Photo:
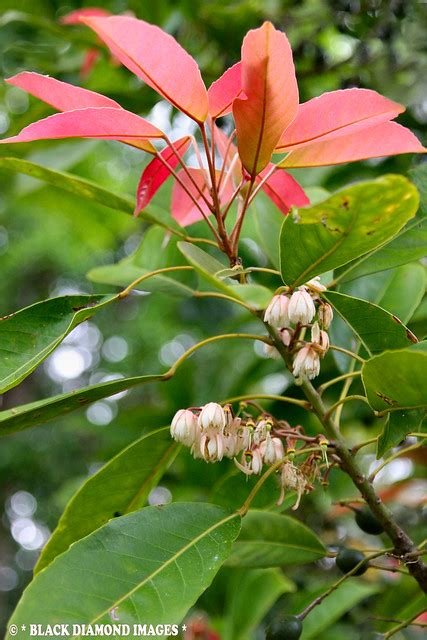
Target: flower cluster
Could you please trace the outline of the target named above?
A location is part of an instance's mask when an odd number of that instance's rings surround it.
[[[293,373],[296,378],[305,376],[311,380],[320,374],[320,359],[324,357],[329,348],[329,339],[327,331],[333,319],[333,311],[331,306],[320,297],[321,293],[327,289],[320,282],[318,278],[314,278],[290,294],[284,292],[274,296],[264,314],[264,321],[277,331],[283,345],[294,355],[293,364]],[[304,341],[302,337],[308,328],[311,332],[311,341]],[[268,355],[275,355],[269,348]]]
[[[312,481],[319,476],[319,461],[322,457],[319,437],[304,437],[300,432],[301,426],[292,430],[286,421],[278,421],[268,414],[261,414],[255,419],[250,415],[236,416],[230,405],[222,406],[214,401],[203,406],[180,410],[175,414],[170,427],[171,436],[178,442],[190,448],[194,458],[201,459],[211,463],[227,458],[234,459],[235,466],[246,475],[260,475],[265,465],[270,466],[277,465],[281,493],[279,504],[284,500],[285,489],[297,492],[298,498],[294,508],[298,507],[301,496],[313,489]],[[298,467],[295,463],[295,444],[299,438],[319,444],[319,451],[311,454]],[[304,454],[304,447],[297,451]]]

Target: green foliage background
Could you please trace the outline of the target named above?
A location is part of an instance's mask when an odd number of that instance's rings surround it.
[[[409,107],[399,121],[412,129],[425,144],[427,131],[427,13],[425,3],[414,0],[300,0],[247,0],[228,2],[217,0],[178,0],[93,2],[116,13],[129,11],[170,31],[199,62],[207,85],[239,57],[241,39],[247,30],[268,19],[287,32],[293,47],[302,102],[325,91],[354,86],[372,88]],[[176,409],[251,391],[282,392],[288,383],[279,363],[261,358],[250,345],[229,343],[226,350],[214,344],[200,352],[168,384],[151,384],[32,430],[2,440],[0,454],[0,625],[5,623],[30,576],[38,552],[35,547],[52,531],[67,501],[80,483],[103,463],[150,428],[166,426]],[[95,293],[110,290],[85,279],[90,269],[115,262],[131,253],[143,238],[144,224],[119,212],[91,203],[26,177],[0,172],[0,312],[1,316],[55,294],[72,292]],[[78,328],[49,360],[20,385],[0,398],[2,410],[111,377],[163,372],[190,344],[212,333],[229,332],[241,323],[241,313],[216,300],[178,299],[170,295],[158,294],[145,297],[135,296],[98,314],[94,320]],[[47,74],[79,84],[79,70],[86,46],[94,41],[86,29],[59,27],[57,19],[82,3],[47,0],[2,0],[0,22],[0,75],[5,78],[25,69]],[[1,154],[19,156],[91,179],[131,198],[146,158],[138,152],[110,142],[70,141],[17,146]],[[228,500],[221,482],[233,465],[206,465],[182,453],[161,482],[176,500]],[[157,96],[124,69],[113,65],[105,52],[84,86],[111,96],[132,111],[146,115],[157,101]],[[304,186],[321,186],[329,190],[354,181],[388,173],[405,173],[421,158],[400,157],[295,173]],[[362,540],[350,516],[326,517],[331,498],[318,491],[305,499],[298,517],[322,534],[324,542]],[[4,84],[0,86],[0,132],[11,136],[27,124],[50,113],[49,107]],[[285,605],[291,611],[330,579],[327,563],[285,572],[300,590],[293,602],[287,597]],[[365,591],[349,608],[336,615],[337,624],[315,638],[358,638],[359,622],[366,618]],[[215,621],[225,610],[223,584],[229,578],[225,569],[199,604]],[[394,274],[386,271],[360,280],[355,294],[377,302]],[[373,435],[364,407],[345,413],[351,440]],[[242,240],[243,256],[263,266],[265,259],[254,247],[254,224],[249,221]],[[379,615],[398,615],[392,591],[385,588],[373,604]],[[409,325],[422,338],[427,329],[427,305],[421,301]],[[332,500],[354,494],[342,475],[331,475]],[[19,544],[18,518],[28,520],[19,526],[37,529],[34,543]],[[303,418],[299,410],[276,406],[274,411],[294,424]],[[422,527],[418,511],[400,508],[399,518],[411,518],[415,530]],[[402,580],[400,607],[410,598],[413,584]],[[24,494],[24,513],[15,511],[22,491],[32,495],[35,503]],[[156,202],[167,207],[168,188],[163,189]],[[243,498],[247,490],[241,477],[239,489]]]

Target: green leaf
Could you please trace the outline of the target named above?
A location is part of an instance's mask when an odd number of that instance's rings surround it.
[[[73,295],[55,298],[37,303],[10,315],[0,319],[0,393],[4,392],[18,384],[43,362],[46,358],[77,325],[91,317],[102,308],[116,299],[116,295],[95,296]]]
[[[228,582],[227,597],[227,605],[222,636],[224,640],[248,640],[253,637],[255,629],[280,596],[284,593],[294,591],[296,586],[277,568],[270,569],[238,570],[233,570],[231,578]]]
[[[335,281],[341,283],[349,282],[366,275],[391,269],[422,258],[426,255],[427,241],[427,220],[421,220],[414,218],[397,236],[388,243],[374,251],[367,254],[339,269],[335,273]]]
[[[58,557],[43,571],[38,574],[25,591],[10,621],[19,627],[32,622],[43,624],[66,623],[105,624],[113,622],[109,613],[112,609],[121,624],[145,623],[154,625],[179,623],[189,609],[208,586],[229,553],[240,528],[240,516],[213,505],[197,503],[178,503],[160,507],[149,507],[111,521],[93,533],[72,545],[68,551]]]
[[[420,198],[420,205],[419,210],[417,214],[417,218],[423,218],[427,217],[427,165],[423,163],[409,170],[409,175],[419,192]]]
[[[86,406],[91,403],[110,396],[138,385],[163,380],[163,374],[149,375],[118,379],[93,385],[38,401],[22,405],[0,412],[0,437],[41,424],[65,414]]]
[[[381,458],[390,449],[398,445],[401,441],[405,439],[406,435],[412,432],[418,432],[420,429],[426,414],[425,410],[420,409],[416,409],[412,411],[405,410],[401,411],[392,411],[385,419],[386,421],[382,432],[379,436],[377,442],[377,459]]]
[[[343,265],[385,243],[396,235],[409,219],[415,215],[418,205],[418,193],[414,186],[403,176],[389,175],[384,177],[345,188],[317,205],[299,210],[288,216],[283,224],[280,239],[281,272],[284,282],[293,286],[298,286],[315,276]]]
[[[418,263],[404,265],[395,271],[379,303],[379,305],[402,320],[402,322],[409,322],[424,296],[426,287],[426,276],[425,267]],[[425,248],[427,254],[427,244]]]
[[[233,550],[227,562],[228,566],[257,568],[301,564],[315,561],[325,556],[326,550],[323,544],[311,530],[296,519],[275,513],[254,510],[249,512],[243,521],[241,533],[234,545]]]
[[[62,171],[54,170],[38,164],[19,158],[11,157],[7,158],[0,158],[0,170],[24,174],[36,178],[61,189],[83,198],[95,201],[107,207],[132,215],[134,208],[134,201],[130,198],[121,196],[104,188],[89,180]],[[156,206],[151,205],[140,213],[139,217],[151,224],[156,224],[184,236],[181,229],[168,213]]]
[[[372,358],[364,363],[362,370],[362,377],[365,390],[369,403],[373,409],[380,411],[403,409],[420,408],[427,406],[427,386],[425,382],[427,378],[427,341],[412,346],[406,349],[386,352]]]
[[[179,266],[184,263],[183,257],[177,249],[175,240],[170,238],[165,246],[165,231],[157,227],[152,227],[145,233],[140,245],[133,254],[114,264],[97,267],[91,270],[86,276],[93,282],[125,287],[140,277],[157,269],[172,266]],[[167,294],[187,297],[194,295],[194,290],[185,283],[177,279],[183,276],[172,273],[158,274],[144,281],[135,288],[140,290],[162,292]],[[188,281],[188,273],[184,277]]]
[[[124,515],[145,506],[148,495],[176,456],[178,445],[171,439],[168,427],[149,433],[130,445],[113,458],[83,484],[68,504],[47,544],[42,551],[34,571],[37,573],[51,563],[55,557],[68,549],[70,545],[96,530],[117,514]]]
[[[390,349],[400,349],[411,345],[416,339],[400,320],[377,305],[364,300],[336,292],[328,291],[321,295],[329,302],[355,333],[369,354],[375,354]]]
[[[261,285],[253,284],[243,284],[237,283],[230,278],[226,278],[218,277],[227,267],[209,254],[191,243],[179,241],[178,247],[187,260],[195,269],[201,277],[212,285],[218,290],[227,295],[236,299],[241,300],[259,309],[265,308],[272,298],[272,294],[269,289]]]
[[[309,613],[304,620],[303,632],[300,640],[314,640],[319,637],[322,632],[330,627],[337,621],[348,611],[354,607],[362,600],[373,595],[379,591],[378,585],[372,585],[364,583],[353,578],[351,581],[347,581],[341,584],[337,590],[333,592]],[[301,596],[295,601],[292,608],[292,612],[298,613],[313,600],[327,590],[327,584],[320,589],[309,592],[303,592]]]

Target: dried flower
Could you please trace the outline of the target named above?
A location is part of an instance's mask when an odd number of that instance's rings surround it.
[[[312,344],[316,345],[316,350],[320,353],[321,357],[325,356],[329,348],[329,337],[326,331],[320,329],[319,325],[316,321],[312,326],[311,331],[311,336]]]
[[[329,328],[331,323],[333,319],[333,309],[329,303],[322,303],[319,307],[318,312],[318,316],[319,322],[322,328],[326,330]]]
[[[281,493],[279,498],[278,505],[282,504],[285,496],[285,490],[288,489],[293,490],[297,492],[297,500],[295,504],[292,508],[294,510],[298,509],[302,495],[310,488],[309,484],[307,480],[300,470],[290,461],[286,461],[283,465],[280,479],[281,489]]]
[[[305,289],[302,288],[292,294],[288,308],[288,315],[291,322],[295,323],[307,324],[311,322],[316,312],[313,300],[310,295]]]
[[[272,359],[280,359],[280,354],[276,347],[273,347],[275,346],[264,343],[264,348],[263,346],[265,356]]]

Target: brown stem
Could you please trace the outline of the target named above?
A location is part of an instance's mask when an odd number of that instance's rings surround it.
[[[300,386],[311,405],[313,411],[321,423],[328,438],[334,441],[336,453],[340,459],[342,468],[350,477],[369,507],[374,516],[378,519],[394,546],[394,555],[406,565],[410,574],[415,578],[423,591],[427,593],[427,567],[423,562],[413,541],[408,535],[398,524],[390,511],[377,494],[371,482],[363,473],[355,459],[353,454],[343,439],[339,430],[329,414],[320,396],[309,380],[303,379]],[[288,352],[271,327],[265,324],[276,347],[282,356],[288,368],[292,369]]]

